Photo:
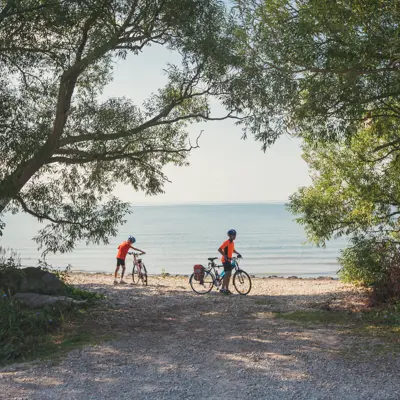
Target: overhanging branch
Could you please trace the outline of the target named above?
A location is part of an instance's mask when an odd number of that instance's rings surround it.
[[[192,145],[189,141],[189,147],[176,149],[166,148],[151,148],[129,153],[125,153],[120,151],[116,152],[100,153],[91,153],[75,149],[59,149],[55,154],[64,154],[61,156],[52,156],[45,164],[61,163],[66,164],[86,164],[92,162],[107,162],[125,159],[136,161],[141,163],[144,155],[157,153],[170,154],[176,154],[185,157],[183,153],[187,153],[199,147],[199,140],[203,132],[202,130],[196,139],[195,145]]]
[[[105,135],[101,134],[86,134],[75,136],[71,136],[60,140],[60,149],[64,146],[71,144],[89,141],[107,141],[121,139],[121,138],[133,136],[147,129],[160,126],[167,125],[186,120],[199,118],[208,121],[220,121],[228,119],[242,120],[247,117],[240,117],[233,114],[237,111],[232,110],[224,116],[220,117],[212,117],[203,113],[195,113],[170,119],[164,120],[162,115],[168,111],[164,110],[155,117],[136,127],[128,131],[123,131],[112,134]]]
[[[373,151],[373,152],[377,152],[385,148],[398,144],[400,144],[400,138],[387,143],[381,145],[374,148]]]
[[[53,218],[48,214],[42,214],[34,211],[30,209],[26,203],[20,195],[18,195],[15,199],[21,206],[24,211],[29,214],[35,217],[40,221],[45,220],[47,220],[56,224],[64,224],[75,225],[79,226],[83,228],[87,228],[87,225],[90,221],[86,224],[84,224],[77,222],[63,219],[59,219]]]

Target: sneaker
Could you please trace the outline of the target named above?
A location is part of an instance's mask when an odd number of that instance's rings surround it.
[[[115,279],[114,281],[114,285],[117,285],[118,283],[119,282]]]
[[[127,284],[127,282],[122,280],[121,279],[120,284]]]
[[[220,293],[226,295],[228,295],[229,294],[227,290],[225,289],[220,289]]]

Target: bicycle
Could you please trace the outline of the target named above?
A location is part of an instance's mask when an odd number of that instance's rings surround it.
[[[133,261],[132,276],[133,284],[137,284],[141,281],[144,286],[147,286],[148,283],[147,272],[146,268],[141,258],[137,258],[141,255],[146,254],[144,253],[139,254],[137,253],[131,253],[131,252],[127,254],[133,255]]]
[[[208,258],[208,268],[203,269],[204,274],[201,280],[195,280],[195,273],[192,274],[189,280],[190,285],[193,291],[198,294],[206,294],[210,292],[214,285],[218,291],[222,283],[224,275],[224,270],[220,275],[217,269],[223,267],[223,265],[216,265],[214,261],[219,257]],[[239,266],[239,262],[242,257],[233,257],[232,260],[233,271],[235,271],[233,275],[233,284],[237,292],[241,295],[246,295],[251,291],[252,283],[250,276],[243,270]]]

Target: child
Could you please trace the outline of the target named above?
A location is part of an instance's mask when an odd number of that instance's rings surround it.
[[[241,256],[235,249],[234,245],[234,241],[236,238],[236,230],[232,229],[227,232],[228,238],[220,247],[218,250],[222,256],[221,261],[223,263],[225,274],[223,278],[223,283],[220,292],[224,294],[232,294],[229,290],[229,286],[232,268],[231,260],[234,253],[241,257]]]
[[[134,237],[130,236],[127,241],[126,241],[122,243],[118,246],[117,261],[117,267],[116,265],[114,284],[118,284],[117,278],[120,265],[122,269],[120,284],[126,284],[126,283],[123,279],[125,272],[126,267],[125,266],[125,261],[127,254],[130,249],[132,249],[136,251],[141,252],[141,254],[146,254],[143,251],[132,246],[132,243],[136,243],[136,239]]]

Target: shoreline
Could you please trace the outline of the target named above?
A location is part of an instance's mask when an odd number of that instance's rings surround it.
[[[267,279],[298,280],[306,280],[312,281],[319,280],[340,281],[339,277],[334,277],[326,275],[322,275],[314,277],[307,276],[303,276],[305,277],[293,275],[288,276],[278,275],[273,275],[265,276],[254,274],[249,274],[252,279],[263,280]],[[103,272],[81,271],[71,271],[70,275],[105,276],[113,276],[114,272]],[[166,273],[164,274],[148,274],[149,277],[158,278],[189,278],[192,274],[178,274]],[[126,276],[132,276],[129,272]]]

